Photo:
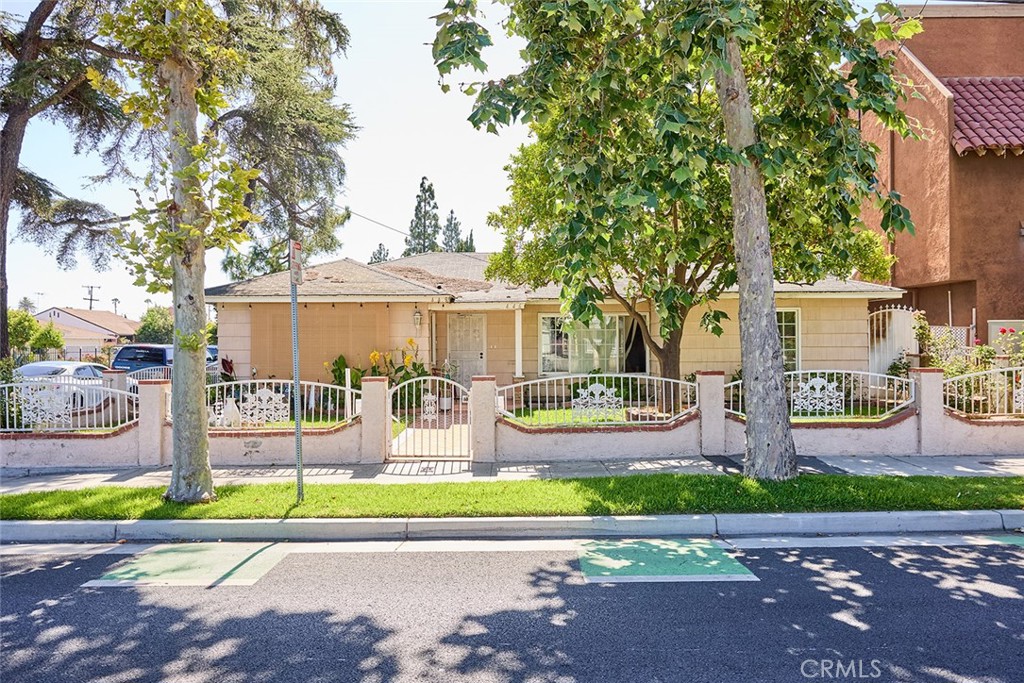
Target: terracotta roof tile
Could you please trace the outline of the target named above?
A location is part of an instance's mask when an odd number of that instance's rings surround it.
[[[943,79],[943,83],[954,95],[954,130],[951,143],[961,157],[972,151],[980,155],[992,150],[1000,156],[1009,152],[1015,155],[1024,154],[1024,77],[1001,77],[997,78],[968,77]]]

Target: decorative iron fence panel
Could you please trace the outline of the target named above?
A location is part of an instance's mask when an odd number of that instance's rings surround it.
[[[292,396],[293,386],[292,380],[247,380],[211,384],[207,386],[207,410],[210,429],[261,429],[284,428],[295,425]],[[299,419],[304,427],[317,428],[330,428],[349,421],[361,412],[361,393],[357,390],[323,383],[300,382],[301,399]]]
[[[919,347],[914,330],[914,319],[915,309],[907,306],[896,305],[883,307],[868,314],[869,342],[869,372],[876,374],[886,374],[892,363],[909,354],[919,353]]]
[[[1024,417],[1024,366],[1023,367],[1001,368],[952,377],[944,380],[943,390],[945,407],[954,412],[971,417]]]
[[[669,424],[698,409],[696,383],[644,375],[620,374],[586,374],[557,376],[528,381],[499,388],[497,394],[497,411],[514,422],[530,427],[586,426],[598,428],[602,426]]]
[[[397,458],[468,459],[471,455],[470,392],[464,386],[450,379],[438,377],[420,377],[408,380],[394,387],[389,391],[391,418],[391,436],[390,457]]]
[[[138,420],[138,397],[130,392],[115,390],[101,385],[66,382],[29,381],[0,385],[0,432],[101,432],[114,430]]]
[[[911,379],[888,375],[857,371],[822,370],[786,371],[785,376],[786,392],[790,418],[795,421],[824,419],[835,420],[880,419],[896,413],[913,404],[915,399],[915,384]],[[745,416],[745,409],[742,380],[725,384],[725,411],[738,416]]]

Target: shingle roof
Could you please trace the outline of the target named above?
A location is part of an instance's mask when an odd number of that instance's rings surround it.
[[[445,293],[398,275],[347,258],[341,260],[304,268],[303,282],[298,288],[299,296],[344,296],[349,297],[372,296],[419,297],[441,296]],[[285,271],[206,289],[206,296],[250,297],[273,296],[287,296],[290,289],[290,273]]]
[[[1024,77],[969,77],[943,79],[943,83],[954,95],[954,118],[955,128],[950,142],[961,157],[972,151],[980,155],[992,150],[1000,156],[1009,152],[1019,156],[1024,153]]]
[[[118,336],[133,336],[141,323],[127,318],[111,311],[82,309],[66,307],[55,307],[56,309],[108,330]]]
[[[348,259],[306,268],[299,296],[390,296],[449,297],[452,301],[462,303],[521,303],[531,300],[558,300],[561,288],[554,283],[535,290],[501,281],[487,280],[484,275],[490,253],[433,252],[398,259],[370,266]],[[776,283],[776,293],[792,293],[884,295],[902,291],[891,287],[861,281],[826,278],[813,284]],[[289,291],[289,273],[282,272],[208,289],[207,296],[272,297],[286,296]]]

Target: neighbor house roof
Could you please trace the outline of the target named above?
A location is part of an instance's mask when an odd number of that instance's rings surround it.
[[[111,311],[82,309],[66,307],[53,307],[36,314],[36,318],[47,323],[51,318],[41,319],[42,315],[52,310],[56,310],[107,330],[117,336],[133,336],[136,332],[141,323],[127,318]],[[61,326],[60,320],[52,320],[56,325]]]
[[[406,297],[416,300],[441,300],[464,304],[524,304],[528,301],[557,301],[561,290],[556,283],[535,289],[486,278],[485,273],[490,253],[431,252],[398,259],[375,265],[367,265],[348,259],[305,268],[304,283],[297,289],[301,297],[366,299]],[[807,285],[776,283],[776,292],[790,294],[876,298],[900,297],[902,290],[861,281],[826,278],[816,283]],[[212,301],[226,301],[232,298],[248,300],[282,300],[289,295],[289,273],[283,272],[207,289],[207,297]],[[729,291],[735,295],[736,287]]]
[[[959,77],[942,79],[942,83],[953,93],[954,127],[951,142],[957,153],[962,157],[972,151],[982,156],[990,150],[1000,156],[1009,152],[1018,156],[1024,153],[1024,77]]]
[[[445,293],[393,273],[346,258],[338,261],[306,267],[303,274],[303,282],[298,287],[298,295],[304,297],[335,297],[368,298],[407,297],[418,298],[444,296]],[[208,288],[205,295],[212,300],[235,297],[251,298],[288,296],[290,292],[290,272],[284,271],[232,283]]]

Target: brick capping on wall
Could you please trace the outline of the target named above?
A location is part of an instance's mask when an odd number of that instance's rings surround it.
[[[698,413],[696,411],[670,423],[649,425],[615,425],[591,427],[530,427],[513,422],[503,415],[498,421],[520,432],[530,434],[588,433],[617,433],[640,432],[659,432],[672,431],[698,418]]]
[[[295,432],[293,428],[282,428],[235,430],[212,429],[208,430],[208,437],[213,438],[238,437],[253,438],[262,438],[276,436],[293,436]],[[312,437],[330,435],[338,433],[345,429],[350,428],[361,416],[355,416],[352,420],[327,428],[311,428],[303,427],[302,432],[303,437],[310,436]]]
[[[905,421],[918,414],[917,408],[908,407],[882,420],[874,421],[839,421],[791,422],[791,428],[796,429],[835,429],[839,428],[866,429],[874,429],[887,428]],[[729,413],[726,418],[745,426],[746,420],[737,415]]]
[[[724,371],[697,371],[695,374],[698,376],[723,376],[725,375]]]
[[[945,414],[949,417],[959,421],[960,422],[974,426],[1001,426],[1024,427],[1024,420],[1013,417],[1005,417],[971,418],[946,408]]]
[[[154,385],[165,385],[163,384],[171,385],[171,379],[145,379],[143,380],[138,380],[138,385],[145,385],[149,386]]]
[[[83,439],[105,439],[114,437],[120,435],[138,427],[138,422],[131,422],[109,431],[101,432],[64,432],[60,433],[48,432],[18,432],[0,433],[0,441],[11,441],[35,439],[55,439],[53,438],[80,440]]]

